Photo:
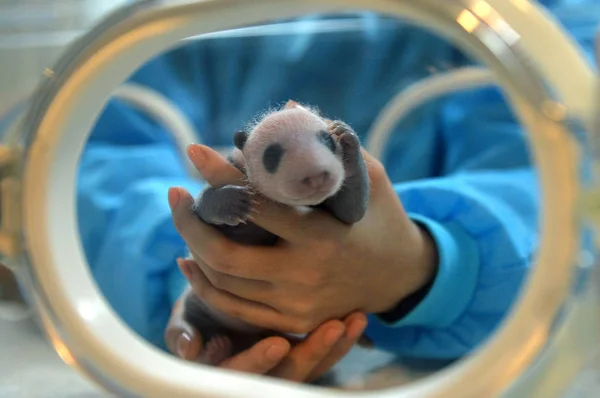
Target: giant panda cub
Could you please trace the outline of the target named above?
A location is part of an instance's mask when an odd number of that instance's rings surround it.
[[[281,109],[265,114],[248,132],[240,131],[234,137],[235,147],[228,160],[246,175],[248,185],[244,186],[231,185],[208,187],[199,194],[194,203],[194,212],[203,222],[213,225],[229,238],[243,244],[258,245],[275,245],[278,237],[248,221],[254,195],[261,195],[270,200],[291,206],[307,206],[324,208],[343,223],[352,224],[362,219],[368,206],[370,184],[358,137],[348,125],[340,121],[331,121],[320,116],[317,111],[289,100]],[[248,348],[261,339],[278,333],[262,329],[233,318],[207,305],[188,289],[184,296],[184,318],[201,333],[203,346],[199,361],[206,364],[217,365],[225,359]]]

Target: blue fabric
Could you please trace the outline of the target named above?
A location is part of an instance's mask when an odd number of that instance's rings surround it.
[[[390,326],[371,316],[367,333],[378,347],[406,356],[433,358],[453,358],[463,355],[489,336],[514,301],[536,248],[539,200],[536,179],[522,131],[497,89],[487,89],[458,94],[423,105],[402,122],[390,142],[383,162],[408,212],[432,232],[441,254],[440,270],[431,293],[410,315]],[[291,98],[319,106],[326,115],[347,121],[364,137],[380,109],[400,90],[431,74],[430,70],[471,64],[470,60],[447,42],[423,29],[371,14],[360,14],[360,31],[220,39],[190,42],[152,60],[132,76],[131,81],[149,86],[172,100],[190,117],[204,143],[211,145],[231,145],[233,133],[264,108]],[[95,279],[112,306],[131,328],[154,344],[164,349],[163,334],[172,306],[185,282],[174,261],[183,254],[186,246],[173,227],[166,195],[170,186],[182,185],[197,193],[202,187],[187,176],[183,159],[166,130],[121,101],[112,100],[101,115],[82,156],[78,184],[78,213],[83,246]],[[591,49],[595,19],[587,13],[565,22],[588,53]],[[552,1],[551,7],[567,4],[593,4],[589,1]]]
[[[395,328],[410,326],[415,326],[433,328],[443,328],[451,326],[462,313],[463,309],[471,302],[477,286],[480,260],[475,240],[465,233],[463,227],[450,224],[445,225],[417,214],[409,214],[411,219],[427,229],[434,239],[436,245],[439,249],[439,257],[438,270],[432,286],[428,294],[410,313],[400,320],[392,324],[382,321],[385,325]],[[380,333],[373,325],[369,332],[369,336],[377,340],[376,333]],[[449,308],[447,303],[448,297],[452,298],[453,306]]]

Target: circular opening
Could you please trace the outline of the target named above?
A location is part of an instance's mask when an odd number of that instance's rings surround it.
[[[69,332],[67,337],[73,347],[81,347],[81,354],[98,368],[110,373],[118,383],[126,384],[147,392],[182,392],[200,391],[217,394],[223,385],[233,385],[229,382],[244,380],[244,388],[260,387],[261,397],[265,392],[282,393],[287,386],[263,383],[257,379],[189,366],[166,357],[155,350],[148,350],[148,345],[136,339],[100,298],[86,268],[71,266],[83,262],[83,255],[76,238],[70,233],[76,226],[74,215],[64,211],[74,205],[73,196],[63,197],[64,192],[74,192],[73,181],[63,177],[75,174],[70,167],[75,164],[77,154],[84,145],[79,128],[94,123],[88,115],[77,113],[77,109],[100,109],[105,99],[82,95],[86,90],[104,92],[107,79],[115,82],[115,76],[99,67],[108,53],[117,58],[117,53],[132,44],[124,42],[134,36],[124,36],[123,41],[114,40],[106,53],[96,53],[89,65],[90,70],[80,70],[63,82],[62,90],[57,93],[50,108],[44,110],[44,117],[29,153],[28,174],[33,170],[48,172],[47,178],[55,192],[44,191],[46,187],[27,184],[27,223],[31,223],[36,214],[42,225],[37,231],[49,231],[46,235],[29,228],[28,244],[35,245],[36,251],[30,252],[37,276],[46,278],[40,294],[53,298],[53,308],[72,308],[51,314]],[[545,171],[552,170],[550,159],[559,156],[557,149],[561,147],[564,164],[573,166],[574,155],[564,148],[572,143],[568,137],[563,136],[560,128],[536,113],[523,98],[516,96],[512,100],[521,106],[521,117],[530,126],[546,127],[557,134],[547,141],[542,137],[533,137],[549,146],[544,153],[538,154],[538,160]],[[523,315],[535,310],[540,303],[530,296],[520,307],[522,323],[504,333],[504,339],[492,346],[477,360],[489,363],[494,352],[498,355],[502,342],[512,337],[523,348],[525,341],[516,337],[518,329],[543,332],[547,325],[524,321]],[[561,204],[571,202],[574,191],[568,190],[549,200],[547,208],[557,210],[551,223],[559,223],[569,219],[570,213]],[[120,55],[118,59],[123,70],[133,70],[140,61],[148,58],[150,50],[137,46],[128,59]],[[565,270],[560,271],[550,286],[542,288],[542,280],[548,281],[548,273],[533,279],[531,286],[539,289],[537,294],[556,289],[563,291]],[[166,30],[161,39],[156,39],[158,25],[150,24],[136,32],[149,41],[154,37],[156,46],[165,48]],[[555,188],[573,183],[572,169],[553,178],[552,184],[546,179],[547,191],[558,192]],[[574,242],[568,242],[554,248],[556,253],[560,252],[561,264],[567,264]],[[177,30],[169,26],[172,37],[184,37],[192,34],[192,27],[182,23]],[[58,123],[64,128],[62,139],[56,140],[48,129]],[[546,316],[552,316],[555,303],[548,299],[546,308],[537,308]],[[70,119],[64,119],[57,109],[67,104],[72,112]],[[196,5],[197,9],[206,11],[207,30],[211,28],[209,16],[211,9]],[[502,375],[502,383],[515,376],[508,368]],[[55,259],[54,267],[43,267],[44,258]],[[452,382],[441,376],[436,380],[442,385],[452,386]],[[55,158],[59,148],[72,155]],[[532,342],[530,355],[536,352],[540,342]],[[162,371],[162,366],[173,367],[167,377]],[[126,358],[120,350],[124,345],[130,350]],[[272,13],[286,15],[281,9],[275,9]],[[79,103],[70,103],[69,98],[79,98]],[[34,198],[46,198],[43,204]],[[555,241],[547,237],[546,245]],[[184,15],[180,13],[177,17],[180,22]],[[508,359],[499,357],[499,364]],[[245,8],[241,5],[237,11],[242,12]],[[231,17],[224,12],[222,18]],[[463,376],[469,372],[463,368]],[[203,373],[207,378],[197,377]],[[72,350],[75,356],[80,354]]]
[[[185,146],[196,141],[231,152],[234,134],[274,104],[284,104],[288,97],[319,108],[323,115],[343,119],[357,131],[367,150],[381,159],[396,192],[410,216],[445,228],[456,223],[475,237],[498,220],[476,200],[467,198],[461,211],[458,205],[437,209],[440,203],[456,201],[458,197],[451,187],[461,170],[467,170],[479,181],[478,173],[501,158],[503,151],[510,151],[511,162],[500,161],[507,173],[516,175],[531,162],[526,136],[509,106],[488,72],[473,68],[475,61],[430,30],[383,14],[348,13],[284,21],[192,38],[153,58],[135,72],[101,114],[84,151],[78,179],[79,228],[91,272],[116,313],[140,336],[160,349],[166,350],[165,331],[173,306],[187,284],[175,260],[186,255],[186,245],[176,232],[166,200],[169,187],[183,185],[195,196],[203,186],[184,168]],[[418,349],[405,348],[400,355],[358,347],[334,369],[335,377],[318,381],[348,388],[392,387],[431,374],[482,345],[504,318],[498,315],[491,325],[486,318],[495,315],[495,309],[469,317],[480,324],[479,333],[463,332],[464,322],[439,332],[415,335],[409,328],[399,339],[418,339]],[[480,275],[467,264],[456,272],[465,273],[464,293],[450,318],[453,323],[475,295],[487,294],[476,287],[474,282],[484,283],[492,275]],[[500,306],[509,309],[528,273],[528,263],[521,268],[503,272],[513,283]],[[397,108],[391,114],[395,122],[382,128],[376,122],[390,103],[407,95],[411,100],[406,114]],[[504,249],[511,252],[502,261],[512,264],[523,252],[528,259],[534,257],[535,241],[522,246],[504,242]],[[180,143],[179,130],[171,121],[175,119],[167,106],[176,107],[194,135]],[[486,253],[494,243],[507,235],[490,233],[475,251],[483,253],[482,263],[492,262],[497,254]],[[456,110],[475,115],[489,114],[495,125],[486,127],[487,134],[477,130],[477,118],[455,116]],[[428,339],[446,340],[446,347],[424,348]],[[526,212],[527,221],[537,235],[537,214]],[[383,153],[371,141],[384,133]],[[507,207],[518,208],[519,203],[511,194],[505,200]],[[474,156],[468,142],[480,139],[476,144],[482,153]],[[155,107],[145,106],[158,97],[163,104]],[[536,188],[527,193],[532,201],[540,194]],[[428,43],[417,50],[408,41]],[[345,60],[317,64],[327,54],[329,59]],[[382,48],[393,48],[392,55],[382,55]],[[382,74],[374,75],[371,70],[384,67]],[[407,359],[419,352],[425,358]],[[410,48],[411,57],[399,50]],[[438,189],[428,194],[431,183]],[[432,203],[424,206],[423,195]],[[438,91],[420,86],[439,87]]]

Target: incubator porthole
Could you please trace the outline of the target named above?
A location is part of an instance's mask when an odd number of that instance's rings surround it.
[[[369,16],[381,25],[372,32],[364,29],[363,13],[337,15],[331,14],[289,22],[276,22],[186,39],[144,63],[114,92],[111,101],[100,114],[92,134],[106,135],[115,123],[136,142],[135,130],[146,129],[143,133],[155,146],[164,145],[166,157],[159,163],[139,163],[145,168],[135,172],[109,209],[94,197],[111,193],[85,180],[101,181],[91,176],[100,171],[97,158],[81,159],[79,173],[79,227],[91,272],[115,312],[142,338],[160,349],[167,350],[164,330],[185,280],[176,267],[175,258],[185,256],[185,244],[178,238],[166,206],[168,181],[176,178],[184,182],[193,196],[199,192],[202,184],[193,169],[180,166],[187,161],[186,145],[201,142],[226,153],[233,148],[233,135],[267,109],[292,99],[317,107],[325,117],[339,118],[350,124],[363,140],[365,148],[382,161],[395,188],[400,192],[405,184],[427,182],[432,178],[461,172],[463,162],[482,160],[482,170],[486,167],[485,153],[502,151],[502,141],[509,145],[515,168],[528,164],[530,155],[526,137],[515,143],[496,124],[513,123],[510,135],[522,128],[511,108],[502,98],[506,95],[474,57],[452,48],[452,43],[427,28],[383,14]],[[413,361],[381,351],[358,347],[333,370],[339,385],[391,387],[410,380],[415,369],[428,368],[427,373],[435,373],[451,362],[446,358],[429,358]],[[385,62],[398,66],[388,70],[385,76],[369,76],[365,71],[368,65],[381,65],[377,47],[368,50],[368,34],[393,36],[386,46],[401,46],[408,40],[428,42],[428,46],[416,47],[413,62],[400,53],[389,56]],[[460,151],[454,159],[442,160],[435,155],[454,142],[475,142],[486,134],[497,135],[497,141],[490,140],[477,147],[480,157]],[[444,216],[461,225],[472,235],[483,233],[475,215],[484,209],[474,201],[455,214]],[[423,206],[421,198],[408,192],[401,197],[405,209],[436,220],[450,210]],[[533,240],[522,247],[507,244],[504,250],[512,253],[500,261],[513,262],[523,255],[532,263],[537,254]],[[253,63],[258,53],[267,58],[276,78],[269,76],[269,90],[257,90],[256,83],[267,77]],[[395,119],[382,134],[374,128],[390,103],[407,103],[392,110]],[[343,64],[335,68],[329,66],[315,67],[315,61],[324,54],[344,54]],[[461,304],[468,307],[469,296],[487,294],[476,287],[476,276],[472,274]],[[98,217],[85,217],[87,211],[101,215],[115,212],[113,225],[97,225]],[[445,115],[458,104],[471,116],[457,121]],[[492,234],[478,242],[484,252],[492,250],[498,237]],[[121,175],[120,159],[107,157],[101,161]],[[136,200],[134,207],[125,199],[143,194],[153,198],[145,203]],[[156,214],[155,230],[145,226],[145,214]],[[459,322],[449,334],[461,341],[471,333],[461,335]],[[155,81],[167,61],[171,67],[160,84]],[[144,191],[145,181],[153,180],[160,187],[155,191]],[[517,283],[505,300],[516,300],[521,286]],[[505,277],[527,279],[528,271],[513,274],[508,271]],[[487,112],[494,115],[492,122],[475,124]],[[469,343],[477,351],[491,336]],[[94,154],[94,135],[83,150]],[[386,150],[378,151],[373,143],[378,137]],[[111,241],[98,239],[110,230],[113,236]],[[484,253],[485,261],[493,261],[498,254]],[[540,194],[536,189],[531,189],[529,201]],[[451,193],[442,191],[440,195],[451,201]],[[499,317],[493,328],[500,327],[504,319]],[[461,272],[474,273],[467,264]],[[141,120],[139,127],[132,120],[133,115]],[[471,320],[487,315],[469,314]],[[126,283],[114,278],[121,273]],[[274,56],[280,47],[288,50]],[[537,215],[532,215],[531,223],[536,224]],[[135,149],[144,153],[142,143]],[[489,131],[481,132],[474,124]],[[170,140],[169,146],[159,143]],[[89,319],[88,310],[82,316]]]

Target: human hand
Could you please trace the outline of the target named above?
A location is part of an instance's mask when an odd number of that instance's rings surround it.
[[[258,342],[250,348],[218,364],[219,368],[258,374],[267,375],[292,381],[303,382],[311,382],[319,378],[333,367],[356,343],[362,334],[367,324],[366,317],[360,313],[354,313],[345,318],[343,322],[336,320],[325,322],[303,340],[295,339],[288,340],[282,337],[275,336],[266,338]],[[194,361],[200,356],[202,348],[202,341],[201,334],[183,318],[183,300],[180,298],[174,307],[166,330],[165,337],[168,349],[174,354],[185,360]]]
[[[341,223],[326,212],[318,209],[305,209],[283,206],[260,198],[251,221],[282,238],[275,247],[261,247],[241,245],[228,239],[214,228],[201,222],[190,209],[194,199],[183,188],[172,188],[168,194],[176,228],[187,243],[198,266],[189,281],[196,294],[207,303],[234,317],[258,326],[286,333],[308,333],[327,320],[340,319],[354,311],[373,313],[385,312],[427,283],[435,271],[437,256],[434,244],[429,235],[409,219],[382,165],[365,151],[362,151],[372,184],[369,207],[363,219],[351,226]],[[243,184],[243,175],[217,153],[204,146],[190,146],[189,157],[204,177],[222,176],[229,183]]]

